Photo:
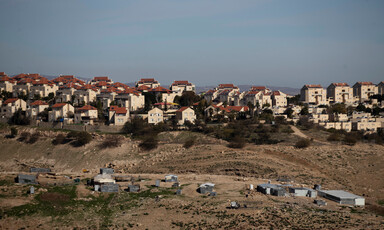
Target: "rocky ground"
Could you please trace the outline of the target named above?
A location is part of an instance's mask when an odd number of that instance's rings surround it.
[[[82,147],[74,147],[69,144],[53,145],[52,140],[60,132],[44,131],[36,143],[29,144],[13,139],[6,138],[7,130],[0,137],[0,170],[1,174],[0,193],[0,205],[1,211],[0,228],[11,229],[15,227],[34,228],[110,228],[163,229],[176,228],[189,229],[208,228],[237,229],[261,228],[292,229],[379,229],[383,227],[384,173],[384,146],[372,144],[359,144],[351,146],[327,142],[320,132],[302,131],[301,137],[292,135],[290,140],[276,145],[257,145],[248,144],[244,149],[233,149],[226,147],[226,142],[199,134],[187,132],[168,132],[160,134],[160,143],[157,149],[147,152],[141,151],[138,147],[138,142],[124,136],[119,147],[111,148],[102,148],[100,144],[106,137],[102,134],[93,134],[93,141]],[[269,180],[275,181],[280,178],[289,178],[295,185],[311,187],[315,184],[322,184],[324,189],[342,189],[365,197],[367,205],[363,208],[345,207],[330,201],[326,207],[315,206],[310,198],[281,197],[271,197],[245,189],[250,184],[264,183]],[[98,173],[99,167],[113,167],[118,174],[131,175],[138,179],[143,192],[134,195],[123,192],[116,194],[101,194],[92,192],[85,184],[86,178],[90,178]],[[48,167],[58,174],[52,183],[44,183],[44,177],[40,177],[42,184],[38,185],[36,195],[26,195],[29,186],[16,184],[12,181],[18,172],[27,172],[30,167]],[[184,190],[181,196],[175,195],[175,189],[164,183],[161,188],[152,188],[156,179],[160,179],[170,173],[179,175]],[[211,182],[216,184],[217,197],[199,195],[196,191],[198,183]],[[294,140],[304,136],[315,139],[310,147],[303,149],[293,148]],[[251,203],[247,209],[228,210],[229,201],[235,201]],[[194,135],[197,143],[189,149],[183,148],[183,142]],[[64,175],[83,179],[78,185],[74,185],[72,180],[62,182]],[[33,133],[34,129],[23,130]],[[82,173],[84,168],[90,173]],[[156,195],[163,198],[155,199]]]

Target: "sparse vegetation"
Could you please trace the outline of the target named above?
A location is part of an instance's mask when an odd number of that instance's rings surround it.
[[[68,141],[65,135],[63,134],[58,134],[52,142],[52,144],[56,145],[63,144],[67,143]]]
[[[189,138],[184,142],[183,147],[187,149],[188,149],[194,145],[196,141],[196,138],[194,137],[190,137],[192,138]]]
[[[157,148],[158,144],[158,140],[156,136],[150,136],[146,138],[139,144],[139,147],[144,150],[149,151],[153,149]]]
[[[122,142],[122,138],[120,136],[116,135],[109,135],[99,144],[99,148],[103,149],[108,148],[113,148],[118,147],[120,146]]]
[[[309,139],[301,139],[295,143],[295,148],[306,148],[310,146],[311,142],[311,140]]]
[[[92,140],[92,135],[85,131],[78,132],[74,131],[70,131],[72,132],[68,133],[67,138],[73,140],[71,143],[72,145],[76,147],[83,146],[91,142]]]

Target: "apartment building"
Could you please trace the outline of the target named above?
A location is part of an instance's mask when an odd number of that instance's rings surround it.
[[[353,89],[346,83],[333,83],[329,85],[327,89],[327,97],[330,103],[339,103],[350,104],[354,103]]]
[[[327,101],[326,94],[326,90],[320,85],[304,85],[301,90],[300,97],[300,101],[306,104],[320,105],[324,105],[328,104]]]

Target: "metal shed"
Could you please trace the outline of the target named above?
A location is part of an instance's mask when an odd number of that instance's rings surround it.
[[[340,203],[338,204],[343,204],[360,206],[364,206],[365,204],[365,198],[348,192],[341,190],[320,190],[318,193],[320,194],[318,195],[328,199]]]
[[[317,195],[317,191],[313,190],[314,189],[304,188],[289,188],[289,193],[291,193],[295,196],[302,197],[306,196],[307,197],[316,197]]]
[[[100,174],[114,174],[114,169],[112,168],[100,168]]]
[[[21,184],[37,184],[36,180],[36,176],[35,175],[31,175],[19,174],[17,178],[17,182]]]
[[[215,184],[211,183],[205,183],[201,185],[200,185],[198,189],[198,192],[202,194],[209,193],[213,192],[213,187],[214,189]]]
[[[139,192],[140,190],[140,186],[138,185],[128,185],[128,187],[127,191],[130,192]]]
[[[30,168],[30,172],[33,173],[46,173],[51,172],[51,169],[47,168]]]
[[[171,175],[166,175],[165,178],[165,182],[177,182],[178,180],[178,176],[174,175],[169,174]]]
[[[102,184],[100,187],[100,191],[103,192],[112,192],[117,193],[119,190],[119,185],[117,184]]]

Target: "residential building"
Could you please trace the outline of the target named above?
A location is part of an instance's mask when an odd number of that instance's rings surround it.
[[[129,112],[125,107],[111,106],[110,106],[108,114],[109,125],[124,125],[129,119]]]
[[[277,107],[286,107],[287,105],[287,95],[284,93],[280,91],[273,91],[272,94],[272,106]]]
[[[74,117],[74,108],[71,104],[65,103],[56,103],[51,107],[53,111],[49,111],[48,116],[48,121],[63,121],[66,119],[70,118],[70,119]]]
[[[96,101],[96,96],[99,92],[99,90],[95,87],[92,85],[84,85],[76,90],[74,93],[74,105],[85,105],[90,103]]]
[[[182,95],[183,92],[195,92],[195,85],[185,80],[186,81],[175,81],[171,84],[170,88],[172,92],[174,92],[178,95]]]
[[[26,113],[28,117],[35,118],[37,118],[39,113],[43,112],[44,110],[49,108],[48,102],[47,104],[46,102],[39,100],[30,103],[29,108],[28,108]]]
[[[159,82],[153,78],[144,78],[140,79],[136,84],[136,88],[137,88],[144,85],[150,88],[155,88],[160,86]]]
[[[320,85],[304,85],[301,90],[300,97],[300,101],[307,104],[320,105],[326,105],[327,103],[326,94],[326,90]]]
[[[382,81],[377,85],[378,89],[378,94],[380,95],[384,95],[384,81]]]
[[[79,123],[93,125],[94,123],[98,118],[98,112],[97,108],[94,107],[89,105],[86,105],[82,107],[75,110],[74,118],[75,122],[75,123]]]
[[[4,118],[11,118],[16,111],[20,109],[23,111],[26,111],[27,105],[25,101],[21,99],[17,98],[9,98],[2,103],[1,111],[0,115]]]
[[[353,95],[358,98],[359,102],[361,102],[368,101],[370,96],[372,96],[376,94],[378,94],[378,87],[371,82],[357,82],[353,87]]]
[[[113,81],[106,76],[101,76],[103,77],[95,77],[88,83],[92,85],[93,85],[103,82],[107,84],[113,84]]]
[[[181,107],[180,109],[176,111],[176,118],[178,122],[179,125],[184,125],[185,122],[188,121],[192,123],[194,123],[196,119],[195,111],[189,107]]]
[[[15,81],[11,78],[7,76],[4,72],[0,72],[0,92],[4,91],[9,92],[13,92],[13,86],[15,85]]]
[[[327,97],[330,103],[337,103],[352,104],[354,101],[353,93],[353,89],[346,83],[333,83],[329,85],[327,89]]]
[[[152,110],[148,111],[148,123],[153,124],[159,124],[157,123],[163,122],[164,118],[164,114],[163,110],[162,110],[158,108],[153,108]]]

